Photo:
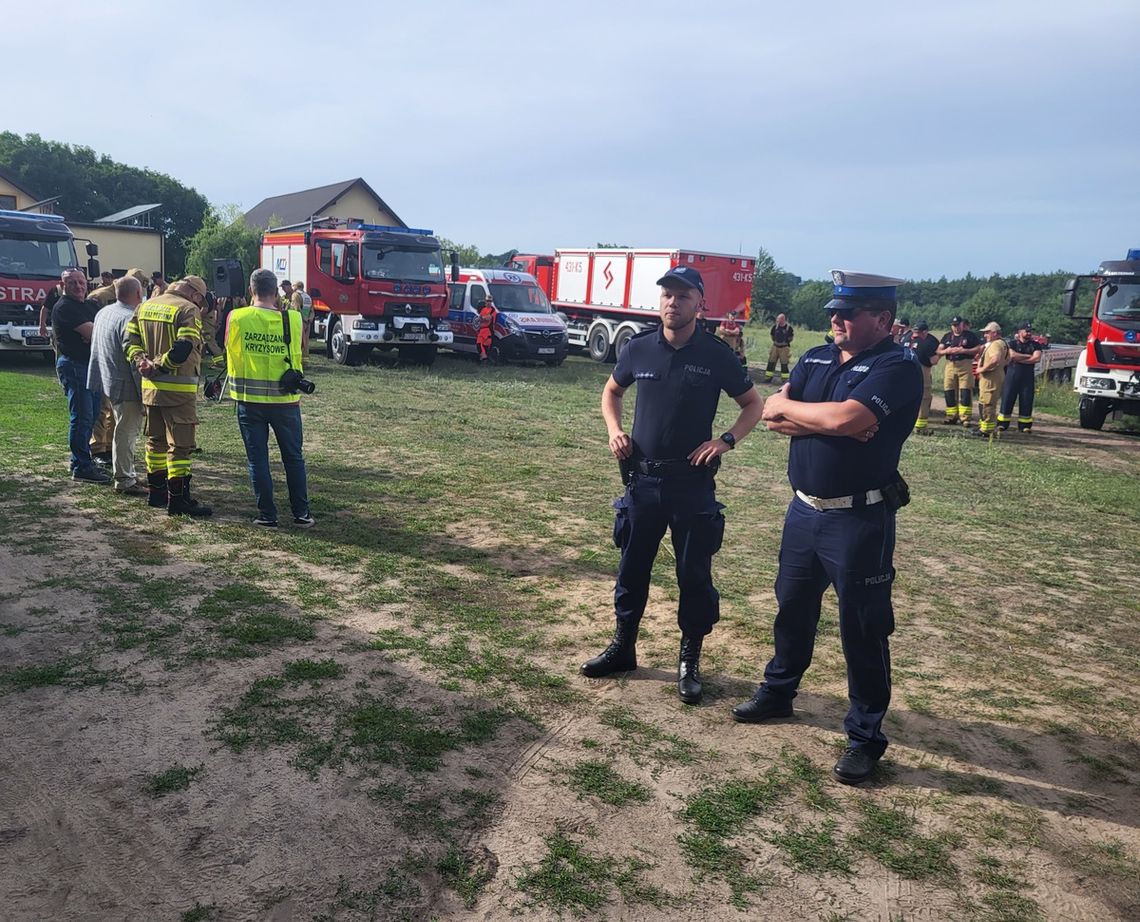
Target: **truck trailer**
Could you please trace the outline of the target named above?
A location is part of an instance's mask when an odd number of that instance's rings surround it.
[[[587,248],[583,249],[556,249],[553,255],[519,254],[511,261],[511,268],[533,275],[546,292],[554,308],[566,318],[570,347],[586,350],[596,362],[611,362],[633,335],[660,325],[658,279],[677,266],[690,266],[700,272],[705,283],[705,321],[718,324],[734,311],[741,322],[748,320],[755,259],[681,248]]]

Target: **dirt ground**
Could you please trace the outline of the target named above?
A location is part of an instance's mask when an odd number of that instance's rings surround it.
[[[577,663],[603,641],[612,574],[583,572],[560,598],[567,617],[556,624],[544,666],[567,680],[581,700],[564,708],[546,707],[541,731],[516,718],[474,748],[451,748],[428,777],[398,765],[381,771],[299,772],[287,748],[267,748],[254,758],[221,745],[210,729],[255,679],[301,655],[294,646],[254,659],[206,659],[176,668],[146,645],[103,646],[95,660],[81,661],[82,652],[108,633],[101,607],[69,577],[99,578],[121,567],[123,542],[133,525],[91,515],[65,490],[46,502],[55,525],[49,535],[0,545],[0,602],[9,632],[2,649],[12,663],[45,662],[64,649],[76,657],[60,681],[0,696],[5,718],[0,748],[0,918],[9,919],[263,919],[275,922],[319,918],[555,919],[573,914],[528,900],[516,885],[523,869],[535,863],[551,828],[612,854],[643,856],[642,885],[673,895],[661,905],[617,896],[585,915],[601,919],[942,920],[964,918],[959,884],[912,879],[871,860],[857,860],[853,875],[823,876],[788,866],[762,838],[744,842],[748,875],[774,882],[742,909],[731,904],[724,881],[697,880],[676,845],[677,827],[667,818],[719,764],[770,767],[782,751],[795,751],[819,766],[830,766],[844,709],[842,674],[826,670],[797,701],[797,719],[761,728],[732,724],[726,708],[750,693],[761,664],[740,662],[737,651],[754,636],[744,619],[726,619],[707,644],[707,700],[702,708],[681,707],[671,689],[675,639],[668,599],[655,588],[639,670],[622,681],[588,681],[576,676]],[[1134,785],[1075,783],[1072,749],[1056,739],[1014,733],[996,739],[981,722],[934,717],[904,706],[893,718],[893,775],[875,784],[872,795],[887,798],[902,789],[927,836],[985,827],[1002,859],[1027,882],[1023,889],[1050,919],[1103,920],[1140,912],[1128,884],[1115,889],[1065,853],[1068,844],[1119,843],[1132,855],[1140,854],[1140,802]],[[301,652],[312,661],[333,655],[382,699],[448,720],[462,705],[460,694],[417,660],[362,648],[379,631],[404,624],[404,606],[395,602],[338,604]],[[576,796],[565,784],[566,767],[615,734],[597,715],[618,706],[677,736],[699,755],[693,761],[615,749],[614,768],[650,789],[648,800],[619,808]],[[486,883],[469,909],[428,858],[439,829],[419,829],[391,803],[430,806],[450,792],[473,789],[493,805],[480,823],[456,826],[455,840]],[[518,549],[512,537],[470,522],[447,538],[486,551],[518,581],[538,581],[552,562]],[[1037,437],[1106,466],[1118,465],[1117,452],[1137,450],[1134,436],[1084,432],[1059,420],[1041,419]],[[207,563],[172,549],[138,568],[149,577],[192,587],[170,604],[180,612],[200,603],[214,580]],[[147,796],[148,779],[173,764],[207,767],[192,784],[167,797]],[[362,577],[332,562],[311,568],[351,598]],[[964,788],[984,777],[965,808],[945,796],[947,777]],[[957,743],[941,754],[918,742],[949,736]],[[978,918],[1036,918],[1001,906]],[[473,573],[457,562],[445,571],[462,580]],[[947,693],[968,690],[948,674]],[[814,816],[803,807],[791,809],[797,821]],[[1018,763],[1020,750],[1032,746],[1032,759]],[[1040,819],[1025,832],[1030,807]]]

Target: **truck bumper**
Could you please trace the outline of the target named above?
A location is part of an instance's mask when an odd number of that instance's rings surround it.
[[[40,336],[38,326],[28,327],[21,327],[3,324],[0,328],[0,349],[6,350],[33,351],[49,351],[53,348],[51,344],[50,337]]]
[[[564,359],[568,351],[568,344],[564,336],[546,337],[542,334],[530,332],[521,334],[516,333],[499,339],[497,343],[501,355],[504,359],[518,361],[548,361]]]
[[[432,328],[423,318],[408,318],[396,317],[386,321],[367,321],[372,328],[363,328],[351,325],[346,332],[348,341],[355,344],[383,346],[416,345],[449,345],[455,339],[450,329]]]

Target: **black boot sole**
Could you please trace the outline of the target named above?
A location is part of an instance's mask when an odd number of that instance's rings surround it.
[[[684,703],[690,705],[695,705],[700,703],[703,698],[703,689],[695,693],[695,695],[688,695],[688,696],[681,691],[680,687],[678,687],[678,698]]]
[[[611,667],[607,666],[601,666],[588,669],[586,663],[580,667],[579,672],[583,677],[592,678],[600,678],[625,672],[634,672],[637,668],[636,661],[631,664],[624,664]]]
[[[742,715],[737,713],[736,709],[732,709],[732,719],[737,722],[756,724],[789,719],[794,716],[791,706],[789,705],[785,713],[784,710],[764,712],[758,715]]]

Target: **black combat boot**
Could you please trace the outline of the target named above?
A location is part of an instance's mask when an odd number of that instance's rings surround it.
[[[182,477],[168,479],[168,500],[167,511],[169,516],[183,515],[193,517],[208,517],[213,514],[211,508],[200,504],[191,498],[189,491],[190,475]]]
[[[584,663],[580,668],[581,674],[587,677],[602,677],[615,673],[637,669],[636,650],[636,642],[640,620],[617,619],[613,640],[600,654]]]
[[[164,470],[147,474],[147,481],[149,490],[148,501],[148,507],[163,508],[168,506],[167,472]]]
[[[680,699],[686,704],[697,704],[701,702],[702,694],[699,660],[704,637],[692,635],[683,635],[680,648],[677,689]]]

